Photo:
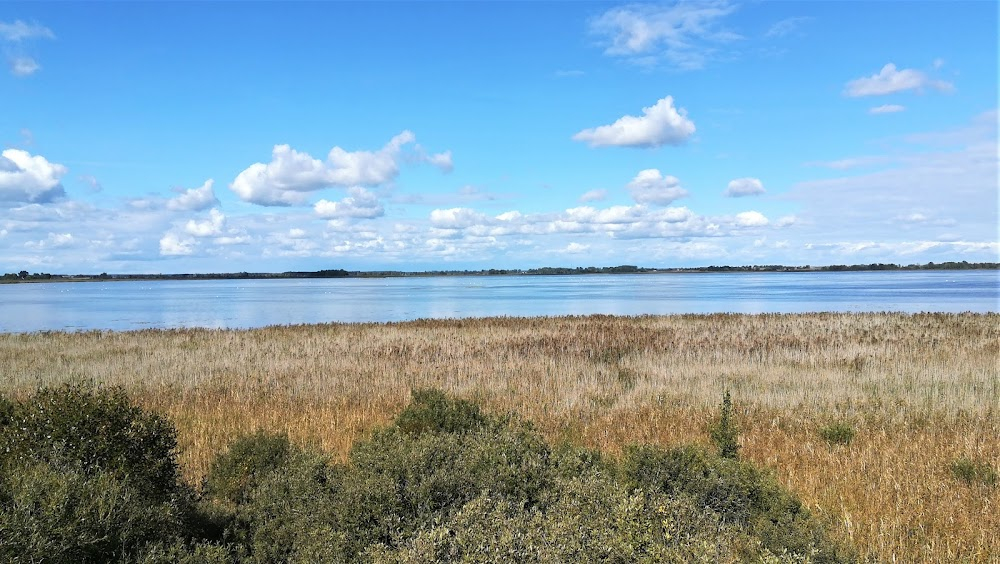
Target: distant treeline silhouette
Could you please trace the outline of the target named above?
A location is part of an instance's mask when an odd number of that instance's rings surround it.
[[[31,273],[23,270],[17,273],[7,273],[0,277],[0,283],[42,281],[156,280],[216,280],[241,279],[344,278],[420,277],[439,276],[549,275],[614,274],[685,273],[795,272],[887,271],[938,270],[1000,270],[1000,263],[990,262],[977,263],[948,261],[939,263],[901,265],[889,263],[815,266],[757,265],[731,266],[727,265],[683,268],[656,268],[625,265],[606,267],[546,267],[522,269],[440,270],[414,272],[390,270],[374,271],[349,271],[342,269],[327,269],[315,271],[292,271],[277,273],[252,273],[248,272],[226,273],[130,274],[65,274]]]

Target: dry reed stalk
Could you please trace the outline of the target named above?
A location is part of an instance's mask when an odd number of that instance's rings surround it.
[[[669,444],[706,440],[705,426],[716,413],[722,390],[731,388],[743,431],[744,456],[774,469],[778,477],[870,558],[889,561],[988,561],[1000,552],[999,490],[961,484],[950,473],[949,464],[959,456],[971,456],[1000,468],[1000,314],[809,314],[805,315],[515,318],[426,321],[406,323],[272,327],[247,331],[189,330],[0,335],[0,390],[21,395],[39,386],[80,378],[125,387],[138,402],[172,417],[180,431],[182,465],[192,481],[204,474],[212,457],[237,435],[259,428],[288,432],[294,440],[316,444],[342,458],[356,438],[385,423],[406,403],[411,388],[433,386],[480,402],[493,411],[518,411],[554,440],[567,440],[615,452],[630,442]],[[817,434],[820,426],[847,420],[858,433],[851,445],[831,447]]]

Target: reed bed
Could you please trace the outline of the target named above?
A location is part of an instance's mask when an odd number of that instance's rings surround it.
[[[137,401],[170,417],[178,426],[184,472],[194,482],[206,472],[211,459],[235,437],[259,429],[287,432],[294,440],[316,444],[342,458],[354,440],[390,420],[407,402],[411,388],[434,387],[477,401],[493,412],[517,411],[550,437],[616,452],[631,443],[672,444],[707,441],[706,426],[716,416],[723,390],[731,390],[741,429],[742,455],[769,468],[868,559],[889,562],[992,562],[1000,556],[1000,488],[957,480],[950,465],[962,456],[1000,469],[1000,314],[848,314],[507,318],[271,327],[251,330],[168,330],[164,331],[0,334],[0,391],[25,395],[39,386],[80,379],[124,387]],[[820,436],[820,429],[836,422],[857,432],[850,445],[831,445]]]

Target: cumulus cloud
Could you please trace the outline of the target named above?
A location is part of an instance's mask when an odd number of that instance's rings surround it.
[[[443,172],[448,173],[452,172],[453,166],[452,152],[449,150],[444,152],[436,154],[427,155],[423,160],[428,163],[438,168]]]
[[[209,237],[221,235],[225,224],[225,215],[216,209],[212,209],[207,220],[201,221],[189,220],[184,227],[184,232],[195,237]]]
[[[678,110],[674,106],[673,96],[667,96],[650,107],[643,108],[643,115],[639,117],[627,115],[620,118],[612,124],[582,130],[573,136],[573,140],[587,143],[592,147],[614,146],[637,147],[658,147],[664,145],[681,145],[696,132],[695,124],[687,116],[687,112],[683,109]]]
[[[166,205],[169,210],[174,211],[199,211],[210,208],[218,204],[219,202],[214,193],[213,187],[214,181],[209,178],[202,186],[185,190],[178,196],[169,200]]]
[[[306,153],[296,151],[288,145],[277,145],[273,148],[271,163],[255,163],[240,173],[229,186],[244,201],[267,206],[281,206],[304,204],[308,193],[329,187],[372,186],[384,184],[393,180],[398,176],[401,162],[406,158],[403,154],[405,146],[415,143],[415,135],[409,131],[404,131],[394,137],[383,147],[376,151],[348,151],[338,146],[331,149],[325,160],[316,159]],[[445,171],[452,169],[451,152],[428,156],[418,149],[412,155],[414,161],[431,163]]]
[[[52,163],[40,155],[33,156],[26,151],[18,149],[6,149],[0,155],[0,201],[36,203],[45,203],[66,195],[60,180],[69,170],[63,165]]]
[[[193,254],[195,241],[189,238],[183,238],[172,232],[168,232],[160,239],[159,244],[160,254],[164,256],[183,256]]]
[[[469,208],[453,208],[449,209],[434,209],[430,214],[430,219],[432,226],[441,229],[461,229],[480,223],[484,223],[486,219],[485,215]]]
[[[575,254],[581,253],[585,252],[589,250],[591,246],[587,244],[583,244],[572,242],[565,247],[565,252]]]
[[[874,115],[893,113],[901,112],[905,110],[904,106],[896,104],[885,104],[887,105],[882,105],[869,109],[868,113]]]
[[[844,93],[850,97],[860,97],[886,95],[911,90],[923,91],[927,88],[945,92],[953,91],[954,87],[951,83],[932,79],[922,72],[914,69],[898,69],[894,63],[888,63],[878,73],[868,77],[858,78],[847,83]]]
[[[679,179],[673,176],[663,176],[658,169],[647,169],[639,172],[626,186],[635,201],[640,204],[645,203],[660,205],[668,205],[674,201],[688,195],[688,191],[681,187]]]
[[[768,225],[769,221],[764,215],[756,211],[747,211],[736,214],[736,224],[742,227],[762,227]]]
[[[384,208],[375,194],[360,187],[354,187],[349,190],[350,195],[338,202],[323,200],[318,201],[314,206],[314,210],[319,217],[327,219],[353,218],[358,219],[373,219],[384,215]]]
[[[607,191],[602,189],[596,189],[585,192],[578,200],[582,203],[597,201],[603,201],[607,196]]]
[[[727,188],[722,195],[729,197],[737,197],[754,196],[766,193],[762,183],[759,179],[750,177],[735,179],[729,182]]]
[[[50,232],[45,239],[37,241],[29,241],[25,243],[25,247],[30,249],[41,250],[65,248],[71,246],[75,243],[75,237],[70,233],[54,233]]]
[[[723,0],[710,0],[701,2],[679,3],[671,5],[632,5],[608,10],[590,22],[590,31],[605,47],[605,54],[623,58],[637,64],[649,66],[665,63],[671,67],[683,70],[700,69],[717,54],[719,46],[740,39],[739,35],[722,28],[721,21],[737,9],[736,5]]]

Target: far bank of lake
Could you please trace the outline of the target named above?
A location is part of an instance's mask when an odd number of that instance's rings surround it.
[[[103,330],[188,327],[239,328],[326,322],[391,322],[425,318],[512,317],[604,314],[623,315],[707,313],[776,313],[884,311],[907,312],[1000,312],[1000,270],[969,270],[961,271],[830,272],[619,275],[418,277],[412,278],[230,280],[101,282],[82,284],[37,283],[0,286],[0,332]]]

